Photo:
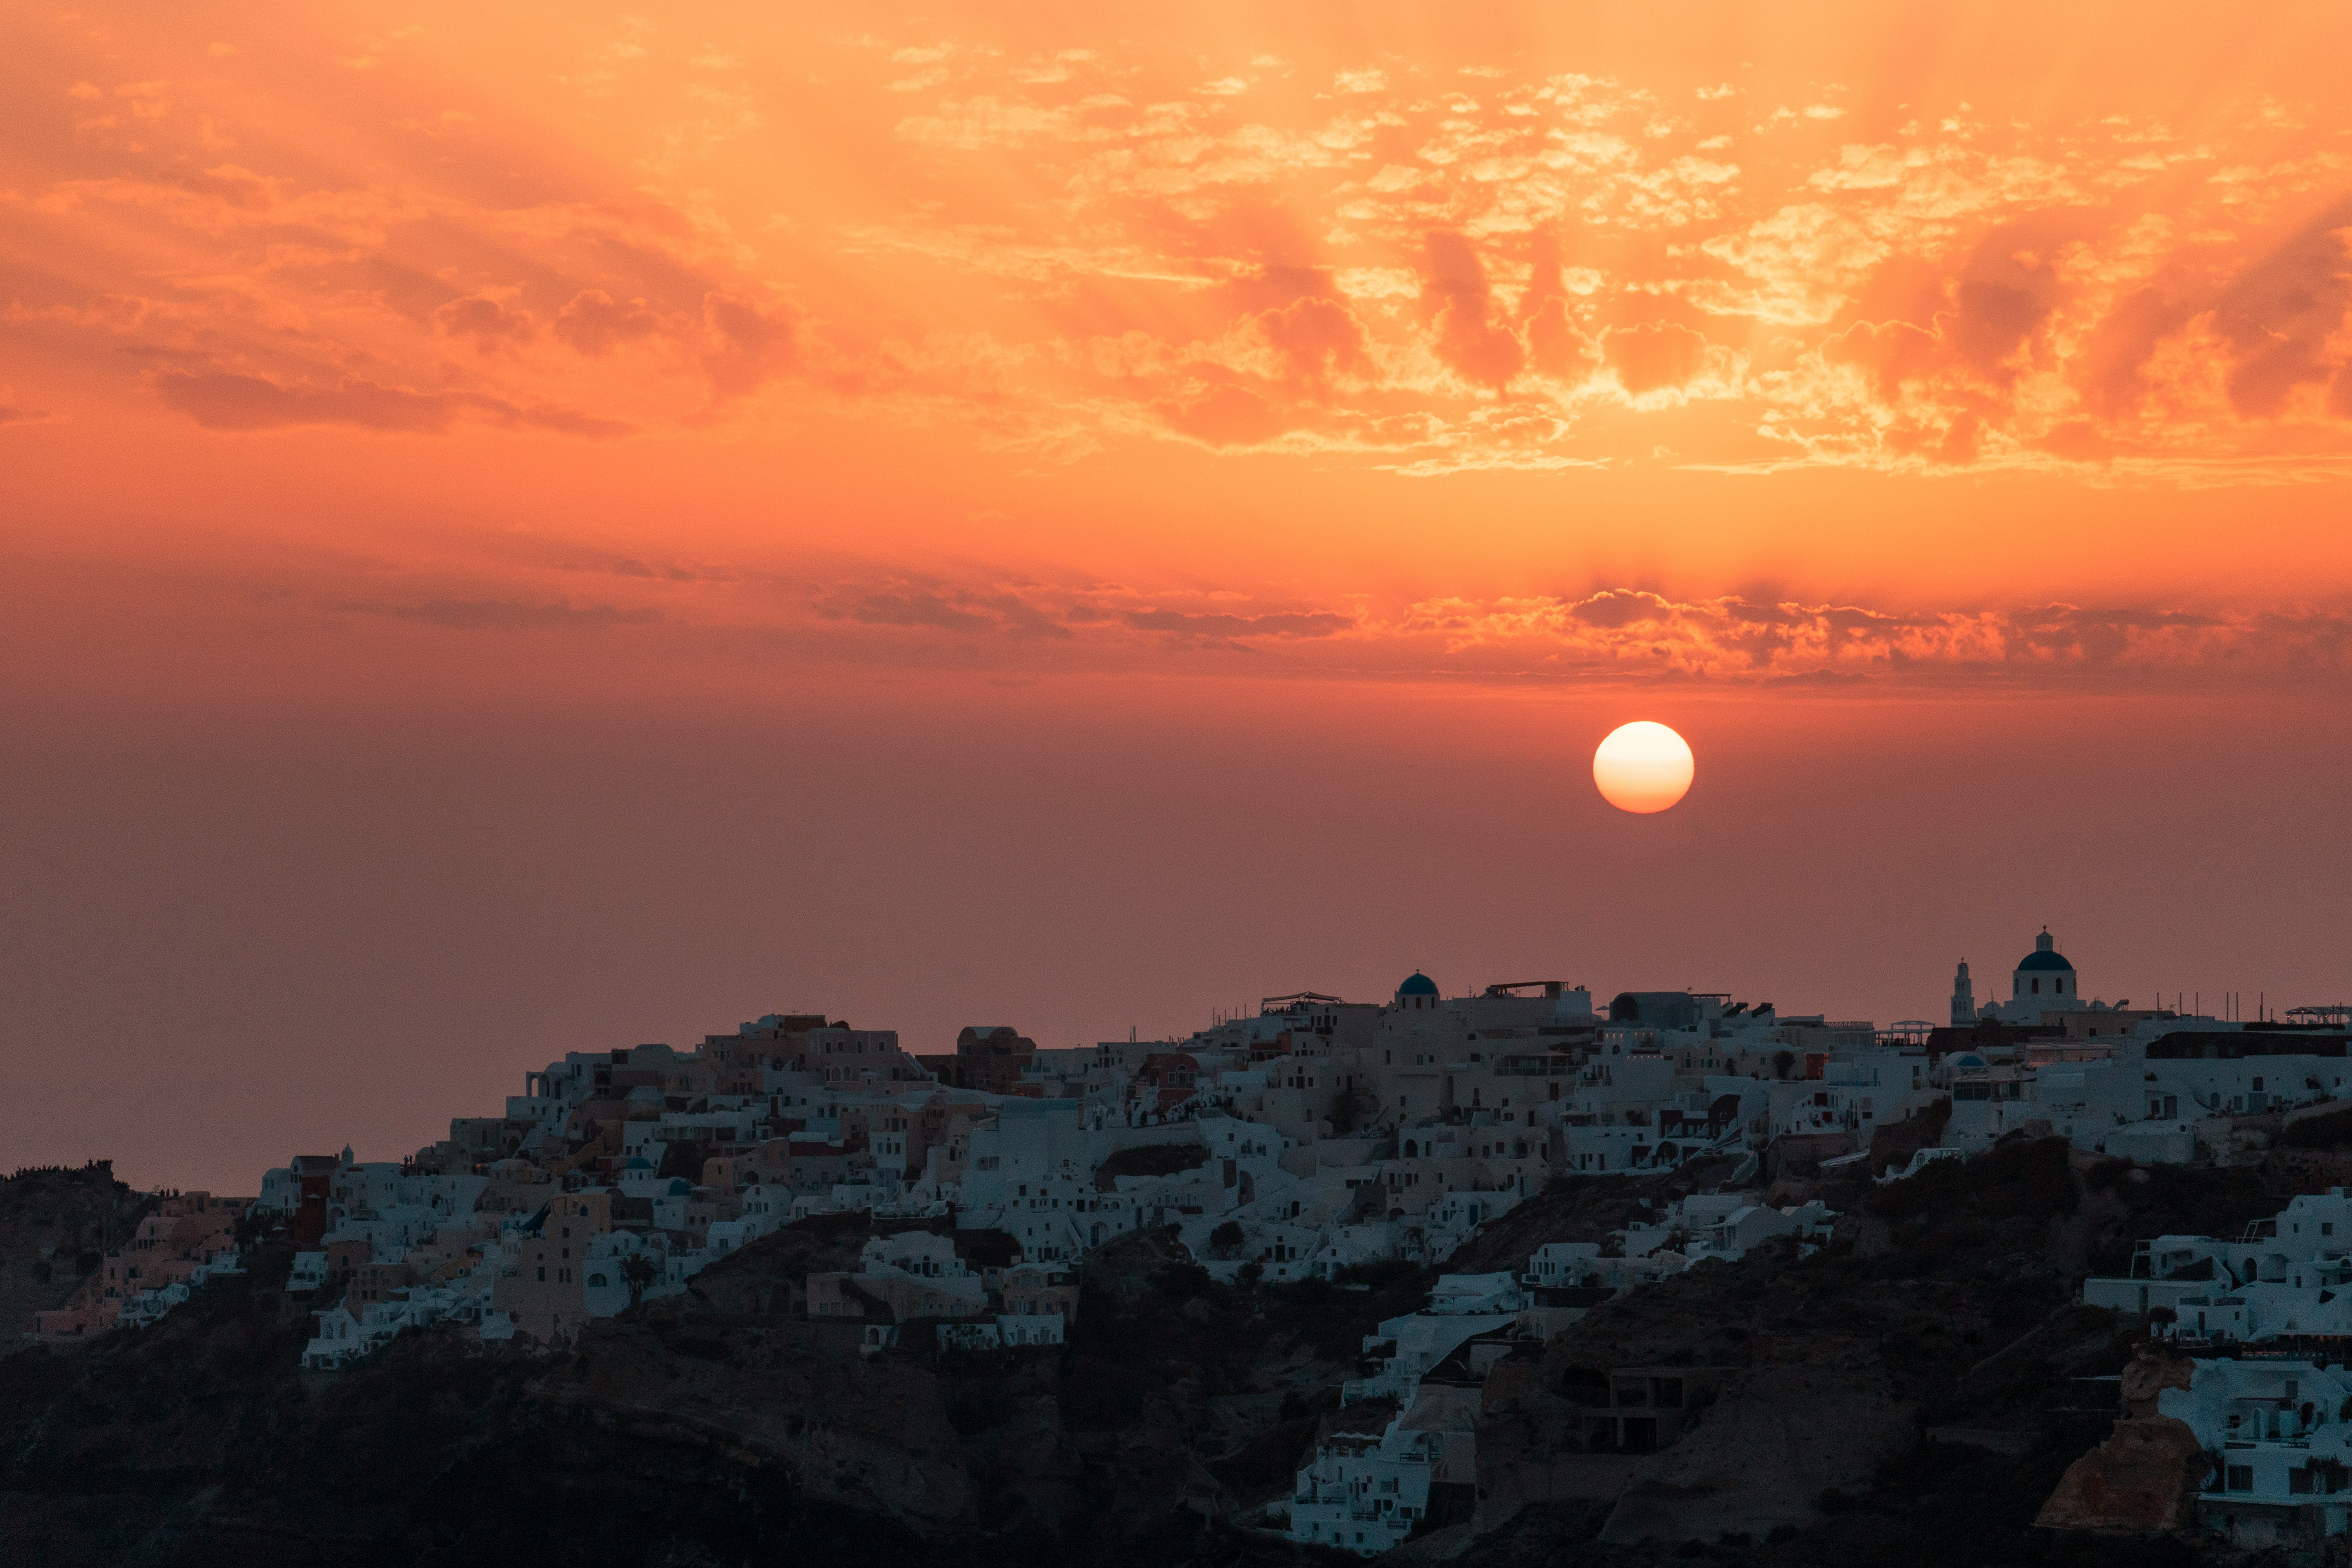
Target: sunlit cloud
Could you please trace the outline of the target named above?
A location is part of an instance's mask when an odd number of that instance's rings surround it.
[[[1606,458],[1588,415],[1630,406],[1693,463],[2176,470],[2215,462],[2284,473],[2352,454],[2346,319],[2352,158],[2332,104],[2268,96],[2184,139],[2156,105],[2072,121],[1983,118],[1962,98],[1865,125],[1843,88],[1757,108],[1738,83],[1652,65],[1638,78],[1507,54],[1459,62],[1444,79],[1386,58],[1344,60],[1318,76],[1259,46],[1186,54],[1104,42],[1025,54],[955,26],[898,39],[794,37],[835,166],[769,162],[778,54],[749,38],[714,48],[633,18],[584,45],[551,38],[542,80],[599,107],[571,133],[548,102],[448,89],[383,121],[400,134],[301,146],[250,119],[251,54],[204,42],[151,48],[131,70],[63,32],[47,47],[68,86],[26,117],[112,117],[98,156],[20,164],[0,212],[20,251],[73,262],[14,284],[10,321],[140,337],[185,372],[311,384],[332,373],[480,410],[573,408],[584,432],[683,425],[816,396],[920,400],[928,418],[953,410],[956,379],[909,374],[900,349],[984,323],[1003,354],[972,416],[1069,450],[1071,427],[1225,447],[1353,454],[1395,471]],[[456,37],[423,24],[391,36],[320,34],[313,47],[405,96]],[[500,190],[452,166],[444,148],[461,138],[478,166],[541,157],[551,137],[576,136],[565,178]],[[906,195],[776,224],[826,184],[880,177]],[[1543,411],[1541,452],[1489,417],[1498,398]],[[331,76],[268,82],[333,119]],[[1681,413],[1696,399],[1738,411],[1695,443]],[[181,383],[147,383],[184,414],[208,405]],[[453,342],[473,352],[457,386],[442,363]],[[1249,281],[1324,279],[1279,299]],[[419,416],[373,425],[429,434],[450,421]],[[130,324],[106,300],[150,301]],[[311,392],[280,406],[343,407]]]
[[[1585,687],[1666,683],[1699,689],[1944,695],[2030,688],[2119,694],[2181,689],[2303,691],[2352,676],[2352,602],[2283,601],[2252,610],[2144,602],[1927,605],[1786,598],[1758,593],[1689,597],[1628,584],[1538,595],[1318,598],[1192,584],[1114,584],[1016,574],[915,576],[881,568],[819,582],[791,581],[722,563],[604,558],[557,550],[547,564],[386,582],[379,570],[341,588],[323,580],[284,605],[409,624],[419,637],[492,631],[517,637],[608,634],[630,639],[620,651],[696,659],[712,636],[791,650],[794,662],[920,670],[943,662],[1032,677],[1165,668],[1170,661],[1227,660],[1232,673],[1287,679]]]

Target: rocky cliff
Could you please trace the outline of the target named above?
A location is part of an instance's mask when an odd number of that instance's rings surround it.
[[[0,1346],[11,1346],[32,1329],[36,1314],[64,1306],[82,1280],[97,1271],[104,1253],[126,1241],[155,1202],[149,1194],[135,1193],[114,1178],[110,1163],[100,1161],[79,1167],[41,1167],[21,1170],[0,1184]]]
[[[262,1253],[247,1277],[217,1281],[159,1324],[67,1351],[31,1348],[0,1358],[0,1561],[33,1563],[738,1563],[751,1559],[864,1564],[1288,1561],[1291,1549],[1234,1531],[1221,1521],[1282,1487],[1320,1430],[1364,1331],[1422,1299],[1417,1276],[1383,1289],[1279,1289],[1247,1295],[1214,1284],[1159,1232],[1124,1239],[1089,1260],[1085,1307],[1066,1347],[963,1355],[860,1355],[854,1328],[792,1317],[793,1288],[811,1270],[849,1263],[865,1238],[864,1222],[794,1226],[710,1268],[688,1293],[596,1323],[562,1349],[484,1346],[445,1332],[409,1333],[360,1369],[330,1375],[298,1371],[311,1302],[284,1290],[290,1255]]]
[[[807,1272],[848,1265],[867,1234],[857,1217],[791,1226],[705,1272],[685,1296],[646,1304],[549,1351],[414,1332],[350,1373],[304,1374],[296,1367],[311,1303],[284,1290],[288,1255],[267,1252],[158,1324],[74,1349],[0,1355],[0,1561],[49,1563],[729,1563],[766,1561],[860,1564],[1243,1564],[1319,1560],[1238,1523],[1284,1490],[1306,1451],[1339,1424],[1378,1426],[1389,1410],[1336,1405],[1366,1331],[1424,1300],[1428,1276],[1392,1268],[1357,1287],[1220,1287],[1160,1232],[1128,1237],[1088,1259],[1083,1307],[1066,1346],[974,1355],[861,1354],[848,1331],[793,1315]],[[1806,1257],[1780,1243],[1731,1266],[1711,1263],[1610,1304],[1493,1371],[1480,1402],[1475,1512],[1400,1554],[1483,1568],[1539,1562],[1651,1565],[1674,1557],[1782,1566],[2185,1563],[2204,1552],[2166,1509],[2168,1439],[2078,1410],[2072,1382],[2137,1366],[2131,1325],[2073,1305],[2081,1273],[2127,1258],[2133,1237],[2174,1230],[2231,1232],[2277,1200],[2262,1172],[2142,1171],[2023,1142],[1885,1190],[1856,1183],[1828,1194],[1853,1215],[1829,1249]],[[1462,1267],[1507,1268],[1546,1240],[1591,1237],[1660,1192],[1566,1184],[1477,1240]],[[1644,1436],[1608,1423],[1616,1378],[1633,1369],[1682,1402],[1637,1409]]]
[[[2074,1461],[2034,1521],[2044,1528],[2137,1535],[2179,1530],[2189,1523],[2193,1495],[2209,1469],[2207,1458],[2189,1424],[2158,1414],[2158,1394],[2164,1387],[2188,1389],[2194,1364],[2188,1359],[2146,1349],[2119,1374],[2119,1418],[2105,1443]]]

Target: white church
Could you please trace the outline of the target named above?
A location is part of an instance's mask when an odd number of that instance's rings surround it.
[[[2075,967],[2057,949],[2046,925],[2035,940],[2034,950],[2020,960],[2012,973],[2011,994],[2006,1002],[1990,1001],[1979,1006],[1975,1002],[1969,963],[1958,963],[1950,1006],[1950,1021],[1954,1026],[1969,1026],[1983,1017],[2011,1024],[2041,1024],[2046,1012],[2080,1010],[2084,1007]]]

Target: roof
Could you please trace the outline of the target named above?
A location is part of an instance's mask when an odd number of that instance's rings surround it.
[[[1439,989],[1434,982],[1417,970],[1398,987],[1397,993],[1398,996],[1415,995],[1435,996],[1439,994]]]
[[[2054,942],[2046,926],[2035,938],[2035,951],[2021,961],[2017,967],[2018,972],[2072,972],[2074,967],[2064,957],[2054,951]]]

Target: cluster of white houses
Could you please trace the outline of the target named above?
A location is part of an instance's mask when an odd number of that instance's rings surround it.
[[[2157,1334],[2193,1356],[2188,1386],[2162,1389],[2158,1412],[2188,1424],[2207,1460],[2197,1500],[2200,1521],[2248,1546],[2307,1543],[2309,1537],[2343,1535],[2352,1524],[2352,1192],[2340,1185],[2323,1194],[2297,1194],[2276,1216],[2253,1222],[2234,1239],[2169,1234],[2138,1243],[2128,1276],[2086,1280],[2083,1300],[2146,1319]]]
[[[1045,1050],[1006,1026],[965,1028],[950,1054],[911,1056],[895,1035],[813,1015],[772,1014],[683,1051],[663,1044],[571,1053],[532,1073],[499,1115],[455,1120],[447,1138],[394,1163],[307,1155],[266,1174],[257,1204],[297,1239],[296,1289],[332,1289],[306,1357],[315,1369],[341,1367],[410,1326],[448,1322],[482,1336],[561,1341],[586,1321],[683,1289],[699,1269],[795,1219],[866,1211],[877,1234],[855,1270],[811,1276],[802,1310],[856,1323],[866,1349],[1055,1344],[1077,1312],[1077,1264],[1089,1250],[1139,1227],[1168,1227],[1213,1275],[1291,1282],[1393,1259],[1433,1265],[1556,1175],[1655,1173],[1726,1156],[1736,1190],[1776,1140],[1813,1139],[1822,1158],[1867,1149],[1875,1129],[1948,1100],[1940,1148],[1962,1155],[2019,1131],[2144,1161],[2231,1160],[2248,1144],[2250,1120],[2335,1100],[2350,1070],[2342,1010],[2248,1023],[2092,1000],[2046,931],[2012,972],[2008,998],[1978,1005],[1962,963],[1948,1025],[1848,1023],[1695,992],[1623,992],[1600,1005],[1586,988],[1556,981],[1494,984],[1452,996],[1418,973],[1377,1005],[1301,992],[1180,1039]],[[1787,1234],[1817,1235],[1826,1213],[1765,1208],[1732,1191],[1627,1233],[1619,1247],[1547,1247],[1522,1279],[1449,1280],[1430,1312],[1389,1325],[1381,1390],[1400,1402],[1391,1429],[1327,1450],[1301,1477],[1290,1526],[1301,1539],[1370,1552],[1412,1530],[1469,1461],[1468,1425],[1442,1368],[1516,1337],[1551,1331],[1604,1296]],[[2271,1324],[2336,1323],[2345,1268],[2295,1227],[2352,1226],[2324,1199],[2257,1247],[2163,1237],[2115,1302],[2252,1339]],[[84,1322],[139,1321],[162,1308],[125,1278],[106,1288],[124,1300]]]

